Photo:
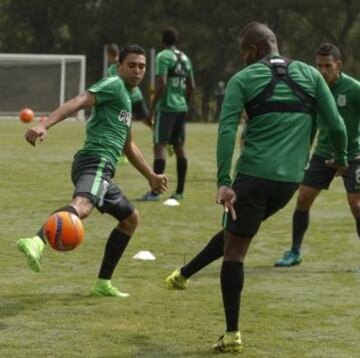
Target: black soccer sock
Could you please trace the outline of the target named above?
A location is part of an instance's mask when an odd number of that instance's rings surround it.
[[[156,174],[163,174],[165,170],[166,164],[166,160],[164,159],[155,159],[153,163],[153,169]]]
[[[222,265],[220,278],[221,280],[221,285],[224,309],[225,313],[226,320],[227,332],[232,332],[239,330],[238,320],[239,322],[240,306],[241,292],[243,287],[244,277],[243,263],[239,262],[231,261],[224,261]]]
[[[166,160],[164,159],[155,159],[153,163],[153,169],[156,174],[163,174],[165,170],[166,164]],[[158,194],[152,191],[153,194],[156,195]]]
[[[305,233],[308,228],[309,224],[309,212],[307,209],[306,211],[297,209],[294,211],[293,218],[293,227],[292,246],[291,250],[298,254],[300,254],[303,238]]]
[[[52,215],[58,212],[64,211],[72,213],[76,215],[77,216],[79,216],[76,210],[73,206],[67,205],[69,206],[65,206],[58,209],[53,212]],[[42,226],[39,231],[38,231],[36,235],[40,237],[42,241],[46,244],[46,242],[45,237],[43,233],[43,229],[44,227]]]
[[[359,239],[360,239],[360,218],[358,218],[357,217],[356,222],[357,231]]]
[[[107,279],[107,280],[111,279],[113,273],[123,253],[124,252],[131,237],[121,232],[116,229],[114,229],[111,233],[105,247],[105,250],[101,266],[99,273],[98,278],[103,279]]]
[[[177,159],[177,186],[176,193],[182,194],[184,191],[185,180],[186,176],[188,163],[187,158],[182,157]]]
[[[212,237],[212,238],[199,254],[196,256],[188,263],[181,268],[181,272],[184,277],[188,278],[195,274],[203,268],[219,258],[223,256],[224,240],[224,231],[222,230]]]

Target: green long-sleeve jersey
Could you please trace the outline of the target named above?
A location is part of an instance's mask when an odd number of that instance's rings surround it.
[[[340,77],[330,89],[333,96],[336,102],[338,110],[344,121],[348,138],[348,157],[350,161],[360,155],[360,82],[349,76],[343,73],[341,73]],[[318,155],[329,159],[333,157],[333,150],[329,140],[327,128],[324,126],[322,120],[319,123],[319,131],[317,144],[314,152]]]
[[[314,120],[310,114],[304,113],[271,112],[253,117],[248,124],[245,145],[237,162],[235,174],[241,174],[273,180],[299,183],[303,180],[304,169],[309,155],[311,134]],[[269,67],[261,63],[255,63],[245,68],[234,75],[228,83],[222,108],[218,132],[217,152],[218,180],[218,186],[224,185],[229,186],[232,181],[230,173],[232,159],[241,112],[244,110],[246,103],[262,92],[273,76]],[[327,128],[330,142],[334,150],[334,158],[337,164],[342,165],[347,164],[347,138],[344,123],[338,112],[334,99],[325,81],[319,72],[313,67],[299,61],[294,61],[289,64],[288,74],[304,91],[315,99],[315,109],[320,116],[321,123]],[[297,102],[301,101],[284,82],[278,82],[269,101],[282,103]]]

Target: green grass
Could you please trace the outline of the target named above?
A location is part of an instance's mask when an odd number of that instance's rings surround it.
[[[213,357],[210,348],[225,328],[219,285],[219,262],[214,263],[192,279],[188,290],[184,292],[167,291],[163,283],[165,277],[200,249],[219,228],[222,209],[215,204],[215,158],[216,126],[192,124],[188,126],[188,151],[190,160],[185,202],[179,207],[168,208],[159,203],[135,203],[141,214],[141,222],[114,276],[113,282],[131,295],[128,299],[94,298],[89,296],[89,291],[96,277],[107,237],[115,224],[113,218],[95,212],[85,222],[86,237],[83,245],[73,252],[59,253],[47,247],[43,259],[43,273],[37,274],[30,272],[15,245],[17,238],[34,234],[48,214],[54,209],[69,203],[72,193],[70,170],[73,154],[83,143],[83,122],[66,122],[52,129],[44,143],[33,149],[22,137],[28,126],[16,121],[0,121],[0,243],[0,357]],[[289,245],[294,200],[282,211],[264,223],[248,254],[241,310],[241,329],[245,348],[244,357],[264,358],[324,357],[351,358],[360,357],[360,273],[351,271],[360,266],[360,246],[340,179],[335,179],[330,192],[324,192],[318,199],[312,211],[310,228],[305,241],[303,265],[289,269],[274,268],[273,263]],[[147,191],[147,182],[129,166],[119,166],[116,180],[132,200]],[[151,138],[149,130],[141,124],[134,124],[134,134],[148,161],[152,161]],[[152,262],[134,261],[131,257],[140,250],[149,250],[158,258]],[[169,195],[175,188],[175,159],[170,157],[167,168],[170,179]]]

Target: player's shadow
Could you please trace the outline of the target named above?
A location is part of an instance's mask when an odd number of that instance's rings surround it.
[[[168,345],[168,348],[165,347],[165,343],[159,335],[155,340],[153,332],[151,335],[146,335],[144,334],[132,336],[128,343],[129,345],[133,345],[135,341],[138,346],[138,353],[131,355],[135,358],[145,357],[149,356],[159,358],[170,358],[168,357],[182,358],[201,357],[218,356],[218,354],[211,350],[211,345],[206,347],[208,348],[203,350],[189,348],[176,353],[176,348],[178,337],[174,336],[172,340],[173,344]]]
[[[344,267],[336,267],[332,266],[320,268],[316,267],[310,267],[312,266],[307,267],[303,266],[299,267],[300,266],[294,267],[278,267],[263,265],[265,266],[247,267],[245,268],[246,274],[250,274],[258,275],[256,274],[269,275],[280,275],[284,274],[288,275],[289,274],[293,275],[316,274],[326,274],[343,273],[358,274],[360,277],[360,268],[351,269]]]
[[[83,305],[93,305],[94,303],[92,299],[93,297],[88,294],[87,295],[83,294],[83,295],[77,293],[63,294],[53,294],[35,293],[33,294],[25,294],[7,295],[3,295],[0,299],[0,319],[4,319],[4,318],[18,315],[18,314],[26,311],[30,311],[34,312],[42,310],[44,306],[51,306],[54,304],[54,300],[61,304],[62,301],[64,305],[69,305],[80,300]],[[6,329],[1,327],[6,324],[1,325],[0,321],[0,329]]]

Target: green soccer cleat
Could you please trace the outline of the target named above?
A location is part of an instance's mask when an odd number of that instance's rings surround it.
[[[219,338],[218,342],[212,346],[213,350],[226,353],[228,352],[237,353],[242,352],[242,343],[240,331],[235,331],[237,332],[225,332],[225,334]]]
[[[182,201],[184,198],[184,193],[173,193],[170,197],[170,199],[174,199],[178,201]]]
[[[160,199],[160,195],[152,192],[150,192],[152,191],[148,192],[138,199],[136,200],[138,201],[151,202],[155,201],[159,201]]]
[[[189,283],[188,279],[182,275],[180,269],[177,269],[170,275],[165,279],[165,283],[166,283],[169,290],[185,290]]]
[[[112,286],[111,281],[109,280],[102,279],[98,279],[94,285],[91,291],[92,296],[105,297],[119,297],[124,298],[129,296],[129,294],[127,293],[120,292],[116,287]]]
[[[277,267],[288,267],[296,265],[299,265],[302,261],[302,257],[301,259],[300,254],[293,252],[295,251],[290,250],[285,252],[284,253],[282,258],[277,260],[274,264]]]
[[[122,157],[121,155],[118,161],[119,164],[128,164],[129,162],[127,158],[127,157],[122,155]]]
[[[45,245],[39,236],[35,236],[31,238],[22,238],[17,241],[17,246],[19,251],[23,253],[27,259],[28,266],[30,267],[32,271],[37,272],[41,272],[41,256],[43,249]]]

